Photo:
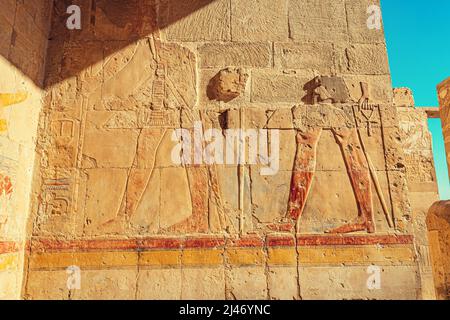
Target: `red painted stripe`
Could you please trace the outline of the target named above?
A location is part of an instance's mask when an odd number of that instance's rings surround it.
[[[158,238],[154,237],[156,238],[146,238],[139,240],[139,245],[138,249],[142,250],[161,249],[182,249],[184,246],[185,239],[183,238]]]
[[[137,239],[107,239],[95,240],[91,239],[81,240],[32,239],[31,244],[31,250],[36,251],[101,251],[105,250],[114,251],[120,251],[124,250],[129,251],[163,249],[205,248],[242,247],[244,248],[253,247],[259,248],[264,247],[264,240],[255,235],[251,235],[238,238],[228,238],[209,236],[188,237],[186,238],[153,237]],[[297,235],[297,246],[332,246],[341,245],[345,246],[360,245],[392,245],[399,244],[404,245],[413,243],[413,235]],[[265,242],[268,247],[291,247],[296,245],[294,235],[268,235]],[[14,248],[15,243],[9,242],[4,243],[0,242],[0,253],[9,249]]]
[[[239,238],[228,238],[226,244],[227,247],[237,247],[235,248],[242,247],[250,247],[250,248],[254,247],[259,248],[264,247],[264,240],[260,237],[256,235],[246,235],[248,236],[243,236]]]
[[[269,235],[267,236],[267,240],[266,242],[268,247],[284,247],[295,246],[295,240],[294,236],[273,236]]]
[[[4,254],[18,252],[20,247],[20,244],[16,242],[6,241],[0,241],[0,254]]]
[[[323,236],[313,235],[301,235],[297,237],[297,242],[299,246],[315,246],[338,245],[374,245],[378,244],[383,245],[406,244],[413,244],[413,235],[353,235],[327,235]]]
[[[50,251],[54,250],[59,251],[79,251],[102,250],[138,250],[138,243],[136,239],[128,240],[115,240],[117,239],[109,240],[66,240],[44,239],[37,240],[31,240],[31,251]]]
[[[186,239],[184,247],[187,248],[207,248],[224,247],[225,245],[225,238],[209,237],[191,237],[193,238],[188,238]]]

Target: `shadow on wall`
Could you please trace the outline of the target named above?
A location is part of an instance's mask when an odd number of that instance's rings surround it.
[[[45,53],[45,37],[36,37],[36,39],[23,39],[22,43],[17,43],[18,35],[17,25],[28,24],[27,27],[32,27],[32,21],[17,21],[20,17],[16,12],[16,23],[11,19],[15,26],[8,31],[0,25],[0,41],[11,39],[12,49],[6,46],[0,46],[0,54],[40,87],[49,87],[66,79],[74,76],[91,66],[99,62],[104,58],[143,38],[168,27],[177,21],[194,14],[208,15],[210,10],[205,10],[195,13],[200,9],[211,4],[217,0],[197,0],[193,1],[177,0],[72,0],[55,0],[52,11],[52,19],[47,52]],[[67,8],[72,5],[78,5],[81,10],[81,30],[69,30],[66,25],[67,19],[72,15],[67,12]],[[33,50],[27,49],[29,41],[40,41],[39,46],[43,46],[41,59],[37,59],[36,55],[40,55],[32,45]],[[191,24],[194,19],[176,26],[183,29],[188,37],[193,34],[186,30],[200,28]],[[47,60],[44,82],[40,75],[44,66],[36,66],[44,61],[46,56],[51,58]],[[51,19],[48,13],[43,13],[41,19]],[[216,23],[227,23],[228,17],[224,16],[222,21]],[[14,50],[19,44],[22,50]],[[215,11],[219,8],[211,7],[211,11]],[[167,34],[174,35],[175,31]],[[8,7],[8,3],[1,6]],[[16,11],[11,9],[12,14]]]

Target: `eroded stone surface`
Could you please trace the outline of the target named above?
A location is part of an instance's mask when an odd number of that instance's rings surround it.
[[[442,201],[434,204],[430,209],[427,219],[427,225],[429,232],[429,238],[431,250],[431,259],[433,267],[434,281],[436,288],[436,294],[438,299],[449,299],[449,274],[448,270],[449,262],[450,236],[449,232],[450,228],[450,201]]]
[[[394,88],[394,102],[395,106],[400,107],[414,107],[415,104],[414,101],[413,95],[411,89],[407,88]]]
[[[233,69],[230,68],[222,70],[211,79],[208,85],[207,94],[210,100],[215,100],[219,101],[228,102],[238,97],[242,94],[245,89],[247,82],[248,78],[248,74],[241,69]]]
[[[367,28],[367,14],[368,0],[244,1],[240,0],[152,1],[97,1],[93,7],[87,0],[77,2],[86,14],[81,31],[69,32],[65,26],[65,1],[56,1],[45,75],[38,58],[29,59],[34,52],[43,59],[47,36],[40,33],[35,37],[28,36],[34,23],[43,32],[42,8],[31,2],[11,1],[5,7],[17,16],[14,23],[4,9],[0,14],[0,52],[8,52],[10,61],[35,80],[45,76],[45,99],[38,124],[38,110],[29,114],[24,103],[38,103],[41,93],[17,82],[7,62],[0,59],[0,70],[6,69],[0,94],[28,93],[27,99],[15,107],[1,108],[0,119],[7,119],[9,134],[0,134],[0,146],[5,156],[0,167],[2,206],[7,214],[0,213],[0,241],[25,239],[11,230],[24,230],[24,217],[15,213],[28,211],[34,146],[38,154],[31,204],[30,233],[31,243],[41,243],[31,251],[24,296],[28,298],[197,299],[423,298],[430,295],[430,268],[425,219],[426,210],[437,197],[435,173],[425,113],[411,108],[415,103],[407,90],[392,91],[383,32]],[[217,129],[220,137],[225,138],[229,128],[257,132],[257,163],[206,163],[197,156],[182,164],[173,161],[173,150],[181,140],[183,150],[202,151],[209,144],[200,137],[209,129]],[[383,291],[367,291],[365,265],[383,264]],[[277,144],[273,132],[279,132],[279,160],[273,175],[260,175],[268,156],[263,149]],[[67,291],[64,267],[79,264],[82,268],[82,289]],[[0,280],[6,272],[15,274],[6,285],[19,287],[19,275],[0,251]],[[439,91],[444,117],[448,112],[445,82]],[[27,129],[39,126],[36,146]],[[358,248],[358,240],[377,247]],[[412,244],[417,248],[417,263],[413,260]],[[388,238],[396,248],[384,246]],[[185,129],[182,140],[178,135],[181,128]]]
[[[447,155],[447,163],[450,167],[450,80],[446,79],[445,81],[438,85],[438,93],[440,108],[440,115],[442,123],[443,133]]]

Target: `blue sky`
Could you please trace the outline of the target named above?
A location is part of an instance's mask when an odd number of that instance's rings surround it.
[[[383,18],[393,85],[395,87],[408,87],[413,90],[416,106],[438,106],[436,85],[450,76],[450,0],[381,0]],[[442,199],[450,199],[450,183],[446,163],[442,131],[439,119],[430,119],[429,123],[433,138],[433,147],[440,194]]]

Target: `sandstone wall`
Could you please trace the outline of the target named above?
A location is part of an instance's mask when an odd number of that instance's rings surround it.
[[[445,144],[445,148],[447,153],[447,163],[449,167],[449,176],[450,174],[450,77],[438,85],[438,93],[440,108],[440,113]]]
[[[31,185],[35,155],[35,146],[39,113],[41,108],[42,89],[48,32],[49,27],[48,18],[50,11],[50,1],[17,0],[5,0],[1,2],[0,19],[0,299],[15,299],[20,298],[23,273],[23,262],[25,234],[25,227],[29,212]]]
[[[449,275],[450,265],[449,257],[450,243],[449,223],[450,215],[450,201],[442,201],[434,204],[431,208],[428,214],[427,221],[430,243],[432,250],[432,258],[435,286],[438,299],[450,299],[450,279]],[[450,166],[450,118],[449,109],[450,103],[449,99],[450,95],[450,79],[447,79],[437,86],[440,108],[440,115],[442,124],[445,146],[447,154],[447,162]]]
[[[436,291],[437,299],[450,299],[450,273],[449,275],[450,266],[450,201],[442,201],[434,204],[430,210],[427,218],[427,222],[429,233],[430,244],[432,249],[431,253]]]
[[[396,107],[399,121],[399,129],[403,154],[400,163],[405,166],[406,178],[409,202],[411,207],[411,220],[413,223],[415,236],[414,240],[418,256],[422,293],[422,298],[431,299],[435,297],[435,290],[433,282],[433,275],[432,266],[430,258],[430,249],[429,240],[427,236],[427,225],[426,221],[429,209],[439,198],[433,154],[431,134],[428,127],[428,117],[424,109],[419,108],[415,108],[413,95],[410,89],[404,88],[394,89],[394,103]]]
[[[27,257],[24,297],[30,299],[144,298],[227,299],[354,299],[383,298],[417,299],[430,297],[430,276],[424,216],[417,203],[421,187],[436,195],[428,134],[420,112],[394,104],[383,31],[367,27],[369,0],[277,0],[237,0],[151,1],[55,1],[48,57],[46,103],[42,114],[38,142],[39,161],[34,188],[29,251]],[[280,130],[280,169],[273,175],[261,175],[262,164],[194,164],[176,165],[170,156],[176,143],[171,138],[175,128],[186,128],[190,133],[198,120],[204,129],[267,129],[269,135]],[[75,3],[83,10],[82,30],[69,31],[65,26],[67,5]],[[372,273],[380,273],[381,285],[378,289],[366,283]],[[416,125],[421,131],[419,139],[411,139],[408,132]],[[274,144],[273,138],[259,137],[259,143]],[[76,278],[79,270],[80,286],[67,284]]]

